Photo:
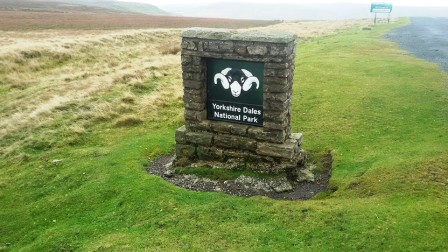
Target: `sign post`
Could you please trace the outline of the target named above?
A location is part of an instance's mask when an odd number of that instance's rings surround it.
[[[377,22],[377,13],[387,13],[388,15],[388,23],[390,23],[390,14],[392,11],[392,4],[388,3],[372,3],[371,6],[370,12],[375,14],[374,20],[374,24],[378,23]]]
[[[216,167],[228,169],[247,169],[263,173],[293,173],[301,168],[305,155],[301,148],[302,133],[291,133],[291,104],[295,57],[296,40],[294,34],[282,33],[241,32],[236,30],[197,28],[190,28],[183,33],[182,44],[182,63],[185,113],[184,111],[185,125],[176,130],[176,157],[173,164],[177,167]]]

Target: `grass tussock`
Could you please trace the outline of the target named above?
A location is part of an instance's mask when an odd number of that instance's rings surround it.
[[[138,98],[132,93],[129,92],[125,93],[121,99],[121,101],[127,104],[134,104],[136,102],[136,98]]]
[[[177,43],[169,43],[171,44],[163,45],[162,45],[157,48],[162,55],[174,55],[178,54],[181,50],[181,48],[179,44]]]
[[[26,59],[31,59],[38,58],[42,56],[42,53],[40,51],[36,50],[32,50],[28,51],[21,51],[20,54]]]
[[[128,116],[124,116],[118,119],[114,124],[117,127],[127,127],[139,125],[139,124],[143,123],[143,119],[135,115],[126,115]]]

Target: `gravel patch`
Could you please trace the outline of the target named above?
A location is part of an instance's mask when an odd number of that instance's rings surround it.
[[[158,156],[147,168],[148,173],[154,175],[158,176],[171,183],[177,186],[195,191],[206,192],[222,192],[227,194],[245,197],[260,195],[269,197],[274,199],[287,200],[304,200],[309,199],[321,192],[327,191],[328,184],[331,173],[332,159],[331,154],[328,154],[321,160],[324,165],[324,172],[314,174],[314,182],[306,181],[301,182],[293,181],[285,176],[267,179],[242,175],[235,179],[222,181],[192,175],[176,174],[172,165],[174,154]]]

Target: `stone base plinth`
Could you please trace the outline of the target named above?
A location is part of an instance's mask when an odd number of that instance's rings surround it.
[[[176,130],[176,153],[175,166],[182,167],[193,167],[206,166],[215,168],[234,169],[247,169],[263,173],[279,173],[292,171],[297,169],[304,159],[304,151],[300,148],[302,141],[302,134],[298,133],[288,135],[283,143],[276,143],[260,140],[264,138],[251,138],[246,130],[247,136],[221,132],[197,131],[191,131],[183,126]]]

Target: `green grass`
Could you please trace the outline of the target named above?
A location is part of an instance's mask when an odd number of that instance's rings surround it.
[[[124,251],[144,250],[159,251],[187,250],[290,251],[447,251],[446,235],[448,231],[448,201],[447,188],[448,166],[448,103],[447,76],[434,65],[412,57],[381,37],[388,29],[405,24],[403,20],[391,26],[380,25],[367,32],[355,29],[333,36],[317,39],[298,46],[293,109],[293,130],[304,132],[304,148],[316,152],[331,150],[334,157],[332,184],[337,190],[323,198],[306,201],[277,201],[262,197],[240,198],[218,193],[200,193],[178,188],[157,177],[148,175],[144,169],[149,159],[172,150],[174,145],[174,131],[182,123],[177,115],[182,113],[180,104],[161,106],[158,120],[148,118],[134,127],[111,127],[111,123],[101,122],[89,129],[80,144],[59,146],[28,154],[27,158],[8,157],[0,161],[0,251]],[[63,160],[55,165],[52,160]]]
[[[433,65],[418,59],[413,58],[398,50],[397,46],[382,39],[376,39],[385,27],[375,27],[372,33],[358,30],[343,35],[344,40],[340,35],[311,43],[298,52],[297,69],[298,76],[295,88],[298,98],[294,100],[293,111],[293,129],[305,133],[304,149],[318,149],[327,148],[332,150],[335,162],[333,182],[343,187],[352,182],[364,179],[364,176],[354,177],[354,173],[380,176],[389,170],[409,170],[408,176],[416,176],[412,172],[412,166],[423,178],[428,171],[416,168],[434,162],[443,163],[448,155],[447,137],[448,127],[447,87],[448,83],[446,73],[442,73]],[[385,192],[395,189],[381,186]],[[438,169],[446,172],[447,166],[442,166]],[[303,72],[313,74],[299,74]],[[385,176],[387,180],[393,178]]]

